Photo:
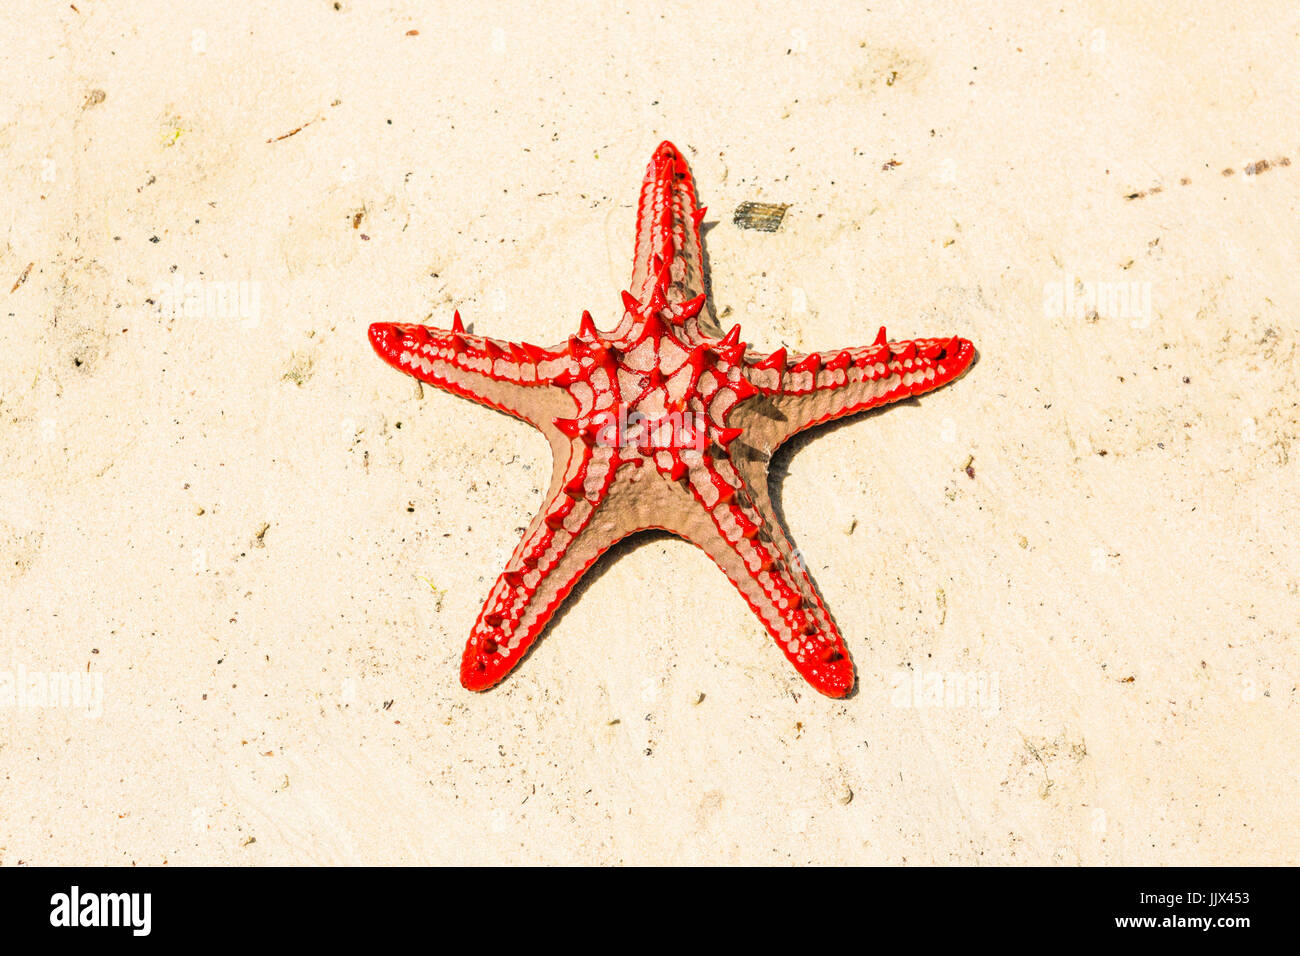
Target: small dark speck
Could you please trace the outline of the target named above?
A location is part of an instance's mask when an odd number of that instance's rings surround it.
[[[160,238],[155,235],[150,237],[149,242],[156,244],[160,242]]]
[[[1185,384],[1190,384],[1190,377],[1188,376],[1184,376],[1181,381]]]

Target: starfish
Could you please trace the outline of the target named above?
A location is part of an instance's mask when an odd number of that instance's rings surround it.
[[[636,531],[657,528],[679,535],[701,548],[730,579],[798,672],[817,690],[831,697],[843,697],[855,684],[855,671],[842,636],[778,519],[769,494],[768,466],[775,449],[805,428],[930,391],[961,376],[974,357],[973,344],[959,337],[889,341],[883,327],[871,345],[807,354],[754,351],[741,341],[739,325],[722,334],[706,295],[700,227],[707,210],[698,206],[694,180],[680,151],[665,140],[652,155],[640,191],[631,290],[622,294],[622,317],[615,329],[602,333],[584,311],[577,334],[550,348],[469,334],[456,312],[450,330],[414,324],[375,323],[368,329],[372,346],[385,361],[421,381],[515,416],[542,431],[553,450],[553,476],[544,501],[487,597],[462,655],[461,682],[470,691],[491,688],[519,663],[584,572],[612,545]]]

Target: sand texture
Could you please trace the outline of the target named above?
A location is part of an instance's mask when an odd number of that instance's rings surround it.
[[[552,5],[545,15],[492,4],[287,0],[283,3],[15,2],[0,7],[0,435],[0,864],[580,863],[1212,864],[1297,863],[1297,627],[1300,617],[1297,202],[1300,198],[1300,8],[1275,2],[1241,16],[1198,3],[823,4],[794,14],[772,4]],[[869,344],[883,323],[896,338],[961,334],[980,350],[973,369],[939,392],[801,436],[780,453],[771,492],[859,668],[856,694],[835,702],[808,689],[725,578],[696,547],[662,534],[633,538],[597,563],[527,660],[494,691],[473,695],[458,684],[459,657],[482,601],[544,494],[551,467],[546,439],[523,423],[413,382],[376,358],[365,335],[371,321],[450,323],[455,308],[476,333],[548,345],[575,331],[584,307],[610,329],[631,274],[635,200],[647,159],[663,138],[682,147],[709,212],[705,244],[716,311],[758,349],[802,351]],[[732,219],[743,202],[788,206],[774,232]]]

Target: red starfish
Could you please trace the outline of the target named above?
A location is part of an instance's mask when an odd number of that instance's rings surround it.
[[[527,529],[479,614],[462,659],[461,680],[471,691],[489,689],[516,666],[585,570],[614,543],[637,530],[661,527],[701,547],[733,582],[796,669],[820,692],[838,698],[853,688],[855,672],[842,638],[774,513],[768,489],[768,463],[777,446],[809,426],[932,390],[959,377],[975,356],[972,343],[959,337],[889,342],[883,327],[872,345],[818,354],[757,353],[741,342],[739,326],[722,335],[705,296],[700,225],[706,210],[698,207],[693,179],[679,150],[664,141],[649,163],[641,191],[631,292],[622,293],[625,310],[616,330],[602,334],[585,311],[577,335],[550,349],[467,334],[457,312],[450,330],[407,324],[375,323],[368,330],[375,351],[391,365],[427,383],[514,415],[541,430],[552,446],[555,467],[544,505]]]

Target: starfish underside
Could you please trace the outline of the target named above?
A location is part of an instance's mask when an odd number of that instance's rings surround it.
[[[550,349],[467,334],[457,313],[450,330],[410,324],[376,323],[369,328],[372,346],[388,363],[426,383],[516,416],[541,430],[553,449],[554,469],[547,497],[485,601],[463,654],[461,677],[464,687],[480,691],[495,685],[521,660],[585,570],[615,542],[639,530],[658,528],[680,535],[703,549],[730,579],[801,675],[824,695],[842,697],[854,687],[854,669],[841,635],[778,520],[768,493],[768,465],[773,452],[790,437],[808,427],[935,389],[960,376],[975,356],[972,343],[959,337],[888,341],[883,327],[872,345],[820,353],[756,352],[740,341],[738,325],[723,336],[706,298],[700,228],[706,210],[698,207],[693,179],[679,150],[664,141],[650,160],[641,190],[631,291],[624,293],[622,320],[612,332],[600,332],[585,311],[577,334]]]

